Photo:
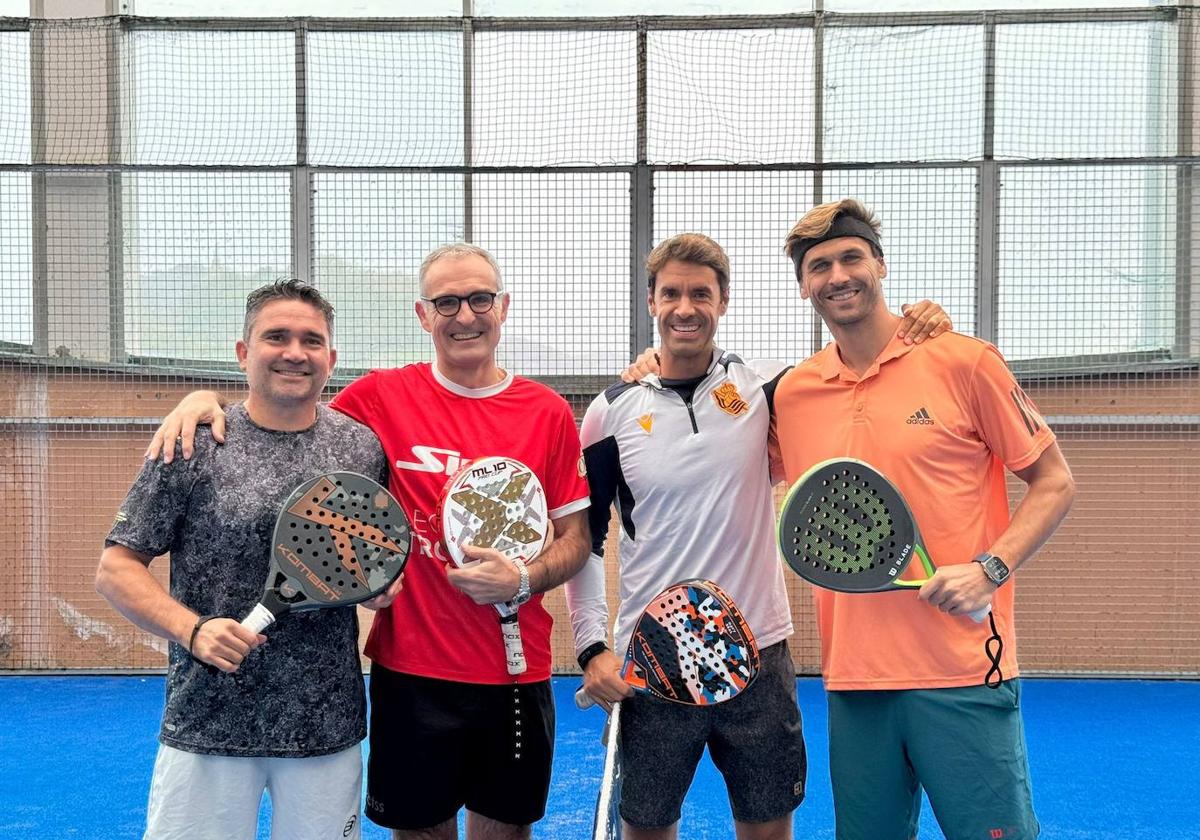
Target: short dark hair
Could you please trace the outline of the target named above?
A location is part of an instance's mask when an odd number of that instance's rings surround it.
[[[728,257],[720,245],[707,236],[697,233],[683,233],[663,241],[652,250],[646,261],[649,291],[653,295],[656,284],[657,274],[672,260],[695,264],[711,268],[716,274],[721,295],[723,299],[728,299],[730,265]]]
[[[283,278],[255,289],[247,296],[243,330],[243,341],[249,341],[253,324],[258,314],[265,305],[276,300],[297,300],[308,304],[323,315],[332,340],[333,332],[334,308],[320,293],[316,287],[295,278]]]

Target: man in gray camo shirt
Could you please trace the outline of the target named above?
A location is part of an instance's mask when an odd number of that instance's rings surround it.
[[[117,515],[97,570],[96,589],[134,624],[171,642],[166,697],[148,809],[146,838],[236,840],[255,837],[261,794],[270,791],[274,838],[359,837],[362,768],[359,742],[366,736],[365,697],[357,644],[358,623],[354,607],[285,614],[270,630],[270,641],[238,624],[259,599],[267,574],[274,521],[281,505],[296,485],[324,471],[353,470],[387,483],[386,459],[372,431],[317,402],[337,357],[332,345],[332,308],[313,287],[289,279],[260,288],[248,297],[243,337],[235,346],[239,365],[246,373],[250,392],[245,402],[229,408],[227,444],[216,446],[207,427],[197,431],[194,458],[146,462]],[[167,552],[172,556],[169,594],[147,569],[152,559]],[[400,582],[366,606],[379,608],[392,603]]]

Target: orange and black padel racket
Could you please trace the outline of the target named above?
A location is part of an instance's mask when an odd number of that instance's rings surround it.
[[[297,487],[285,501],[276,520],[268,579],[261,600],[240,624],[258,633],[289,612],[350,605],[365,601],[385,591],[402,572],[410,552],[412,537],[410,523],[399,503],[377,482],[353,472],[333,472],[316,476]]]
[[[759,651],[751,629],[732,599],[712,581],[693,579],[675,584],[655,596],[635,624],[620,676],[634,691],[685,705],[710,705],[727,701],[747,688],[759,671]],[[581,687],[575,696],[577,706],[585,710],[596,703]]]

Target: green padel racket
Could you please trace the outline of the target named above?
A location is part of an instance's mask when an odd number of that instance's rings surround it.
[[[917,523],[899,489],[873,466],[855,459],[832,459],[815,465],[789,490],[782,507],[777,537],[782,556],[792,570],[814,585],[839,592],[858,593],[919,589],[937,570],[924,547]],[[925,570],[923,579],[902,579],[902,574],[915,556]],[[969,615],[975,622],[982,622],[991,610],[990,605]]]

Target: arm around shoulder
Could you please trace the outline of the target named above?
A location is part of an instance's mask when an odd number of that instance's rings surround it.
[[[223,409],[227,403],[222,395],[214,391],[195,391],[189,393],[165,418],[156,431],[144,455],[147,460],[154,460],[161,454],[164,462],[169,463],[174,459],[175,451],[173,441],[180,440],[182,444],[182,454],[185,460],[193,456],[196,427],[201,424],[211,424],[213,438],[219,443],[224,443],[225,417]]]

